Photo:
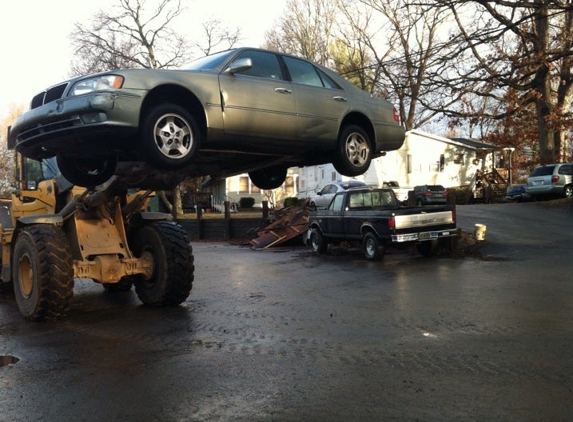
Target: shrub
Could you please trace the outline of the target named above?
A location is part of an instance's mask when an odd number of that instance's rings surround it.
[[[296,206],[298,203],[298,198],[296,197],[288,197],[283,200],[283,205],[286,209],[287,207]]]
[[[239,201],[239,207],[241,208],[248,209],[253,208],[253,207],[255,203],[255,199],[251,197],[241,197]]]

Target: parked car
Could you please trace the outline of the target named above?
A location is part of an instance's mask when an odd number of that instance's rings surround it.
[[[346,181],[344,182],[338,182],[326,185],[319,191],[313,197],[312,195],[309,202],[309,206],[315,208],[327,208],[335,194],[349,189],[356,188],[368,188],[369,186],[363,182],[357,181]]]
[[[527,179],[527,192],[534,198],[542,196],[560,196],[570,198],[573,196],[573,163],[557,163],[553,164],[541,165],[534,169]]]
[[[509,201],[513,201],[520,202],[529,200],[531,198],[527,191],[527,185],[521,184],[508,187],[507,190],[505,199]]]
[[[448,201],[448,191],[441,185],[419,185],[414,187],[414,196],[417,206],[440,204],[446,204]]]
[[[8,145],[28,157],[39,159],[55,156],[62,174],[75,185],[90,186],[105,182],[115,171],[117,162],[144,162],[155,168],[195,177],[208,175],[217,178],[248,172],[252,182],[261,189],[275,189],[284,183],[288,167],[332,163],[340,174],[351,177],[362,174],[368,169],[371,159],[402,146],[405,135],[395,108],[387,101],[365,92],[327,68],[298,57],[255,48],[237,48],[207,56],[178,69],[122,69],[74,78],[51,87],[35,96],[31,102],[31,109],[18,118],[8,131]]]
[[[409,191],[412,189],[409,187],[401,187],[398,181],[385,181],[381,184],[383,188],[391,188],[394,192],[398,200],[401,204],[406,205],[408,202]]]

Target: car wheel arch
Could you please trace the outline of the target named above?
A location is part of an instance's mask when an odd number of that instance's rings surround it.
[[[189,111],[194,117],[205,140],[207,133],[207,120],[205,110],[201,102],[196,95],[187,89],[176,85],[161,85],[150,90],[143,102],[139,119],[140,127],[148,112],[154,108],[157,104],[164,103],[169,103],[178,105]]]
[[[371,121],[367,116],[362,113],[358,112],[351,112],[344,117],[341,122],[338,132],[338,137],[345,128],[351,125],[356,125],[362,128],[366,133],[370,141],[372,150],[375,155],[376,151],[376,138],[375,134],[374,127]]]

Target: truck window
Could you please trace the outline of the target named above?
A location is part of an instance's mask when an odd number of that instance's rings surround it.
[[[358,192],[350,194],[349,203],[349,208],[352,209],[361,208],[388,207],[392,207],[396,206],[394,198],[391,191],[376,191],[372,192]]]
[[[328,209],[332,211],[339,211],[342,209],[343,199],[343,195],[339,194],[340,195],[336,195],[330,204]]]

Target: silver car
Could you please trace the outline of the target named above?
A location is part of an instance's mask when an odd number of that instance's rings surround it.
[[[309,199],[309,206],[313,208],[327,208],[335,194],[349,189],[358,188],[368,188],[369,186],[363,182],[357,181],[348,181],[344,182],[338,182],[329,184],[325,186],[313,196]]]
[[[573,196],[573,163],[557,163],[538,166],[527,178],[527,193],[533,197],[544,196],[560,196],[570,198]]]
[[[109,71],[68,80],[41,92],[32,99],[31,109],[16,120],[8,133],[8,145],[26,156],[37,159],[56,156],[61,173],[72,183],[82,186],[92,186],[106,181],[116,170],[118,162],[142,162],[154,169],[180,176],[209,176],[217,178],[248,172],[252,182],[262,189],[274,189],[284,182],[288,167],[333,163],[340,174],[351,177],[362,174],[367,170],[372,159],[402,146],[405,134],[395,109],[389,102],[361,90],[331,70],[300,58],[260,49],[240,48],[212,54],[177,70],[133,69]],[[144,178],[133,178],[133,184],[141,188],[146,184]]]

